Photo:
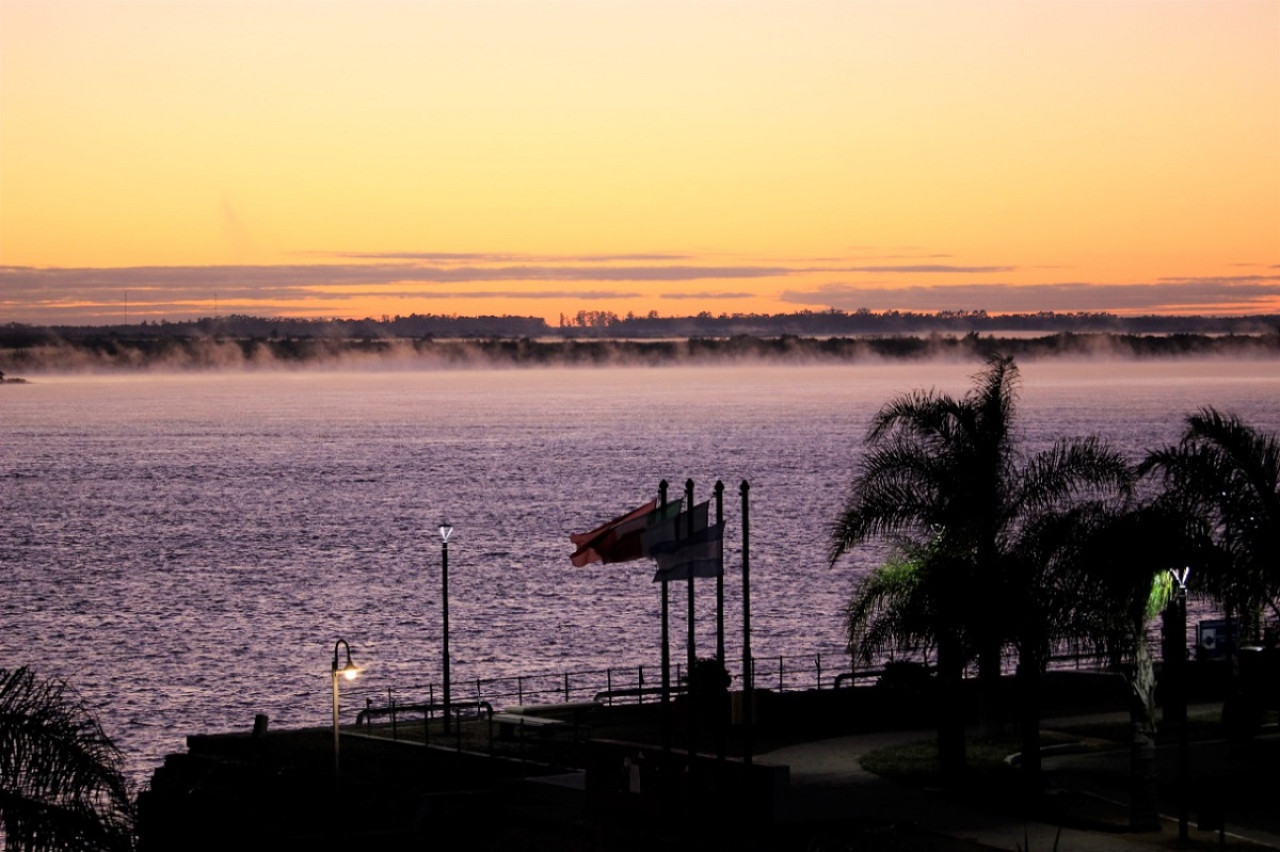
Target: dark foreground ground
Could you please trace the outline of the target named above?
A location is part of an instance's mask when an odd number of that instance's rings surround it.
[[[1267,728],[1246,741],[1228,742],[1213,717],[1192,725],[1190,843],[1180,845],[1175,825],[1154,833],[1128,832],[1128,757],[1122,693],[1114,680],[1078,675],[1046,686],[1047,744],[1044,790],[1029,790],[1013,767],[980,757],[984,750],[975,743],[973,766],[962,784],[942,790],[927,770],[898,766],[899,783],[871,775],[860,766],[866,753],[929,737],[929,696],[912,691],[886,696],[865,688],[764,697],[752,730],[693,714],[676,705],[665,725],[659,705],[561,709],[559,721],[522,730],[483,718],[469,720],[445,737],[438,720],[426,726],[420,716],[342,732],[340,787],[335,780],[331,729],[190,737],[188,753],[171,756],[140,801],[141,852],[217,849],[356,849],[583,850],[718,849],[978,852],[990,848],[1022,852],[1121,852],[1146,848],[1250,849],[1280,838],[1278,765],[1280,736]],[[1162,810],[1177,814],[1179,767],[1176,738],[1160,751]],[[1196,831],[1202,817],[1223,817],[1227,834]],[[692,735],[703,758],[690,769],[681,760]],[[666,776],[658,767],[673,758]]]

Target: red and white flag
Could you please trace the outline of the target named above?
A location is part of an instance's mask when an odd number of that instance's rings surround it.
[[[607,522],[588,532],[571,534],[569,540],[578,547],[571,557],[573,566],[580,567],[597,561],[607,564],[636,560],[645,556],[643,535],[650,525],[679,513],[682,501],[677,500],[658,508],[656,500],[651,500],[631,512]]]

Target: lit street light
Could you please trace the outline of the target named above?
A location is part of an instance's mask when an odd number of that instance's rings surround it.
[[[448,558],[448,544],[453,528],[446,520],[439,525],[439,531],[442,543],[442,625],[443,639],[442,648],[444,733],[450,733],[451,723],[449,628]]]
[[[362,669],[353,663],[349,646],[345,640],[340,639],[335,643],[332,664],[333,735],[333,745],[335,788],[340,788],[339,751],[340,746],[339,737],[339,696],[340,692],[339,683],[340,676],[348,681],[353,680],[359,675]],[[340,668],[339,663],[339,645],[345,650],[345,662]]]

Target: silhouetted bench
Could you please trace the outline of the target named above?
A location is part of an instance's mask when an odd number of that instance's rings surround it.
[[[596,693],[595,698],[596,702],[610,702],[614,699],[625,698],[637,698],[641,703],[646,696],[661,696],[664,691],[660,685],[651,687],[636,687],[607,690]],[[684,693],[683,685],[677,686],[673,685],[669,691],[672,696]]]

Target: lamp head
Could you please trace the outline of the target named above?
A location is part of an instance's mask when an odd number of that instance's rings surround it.
[[[335,642],[332,670],[335,675],[340,674],[348,681],[353,680],[364,670],[353,662],[349,646],[345,640],[340,639]],[[339,646],[345,650],[345,660],[340,667]]]
[[[453,526],[446,521],[442,521],[439,527],[440,536],[443,544],[447,544],[450,537],[453,531]]]

